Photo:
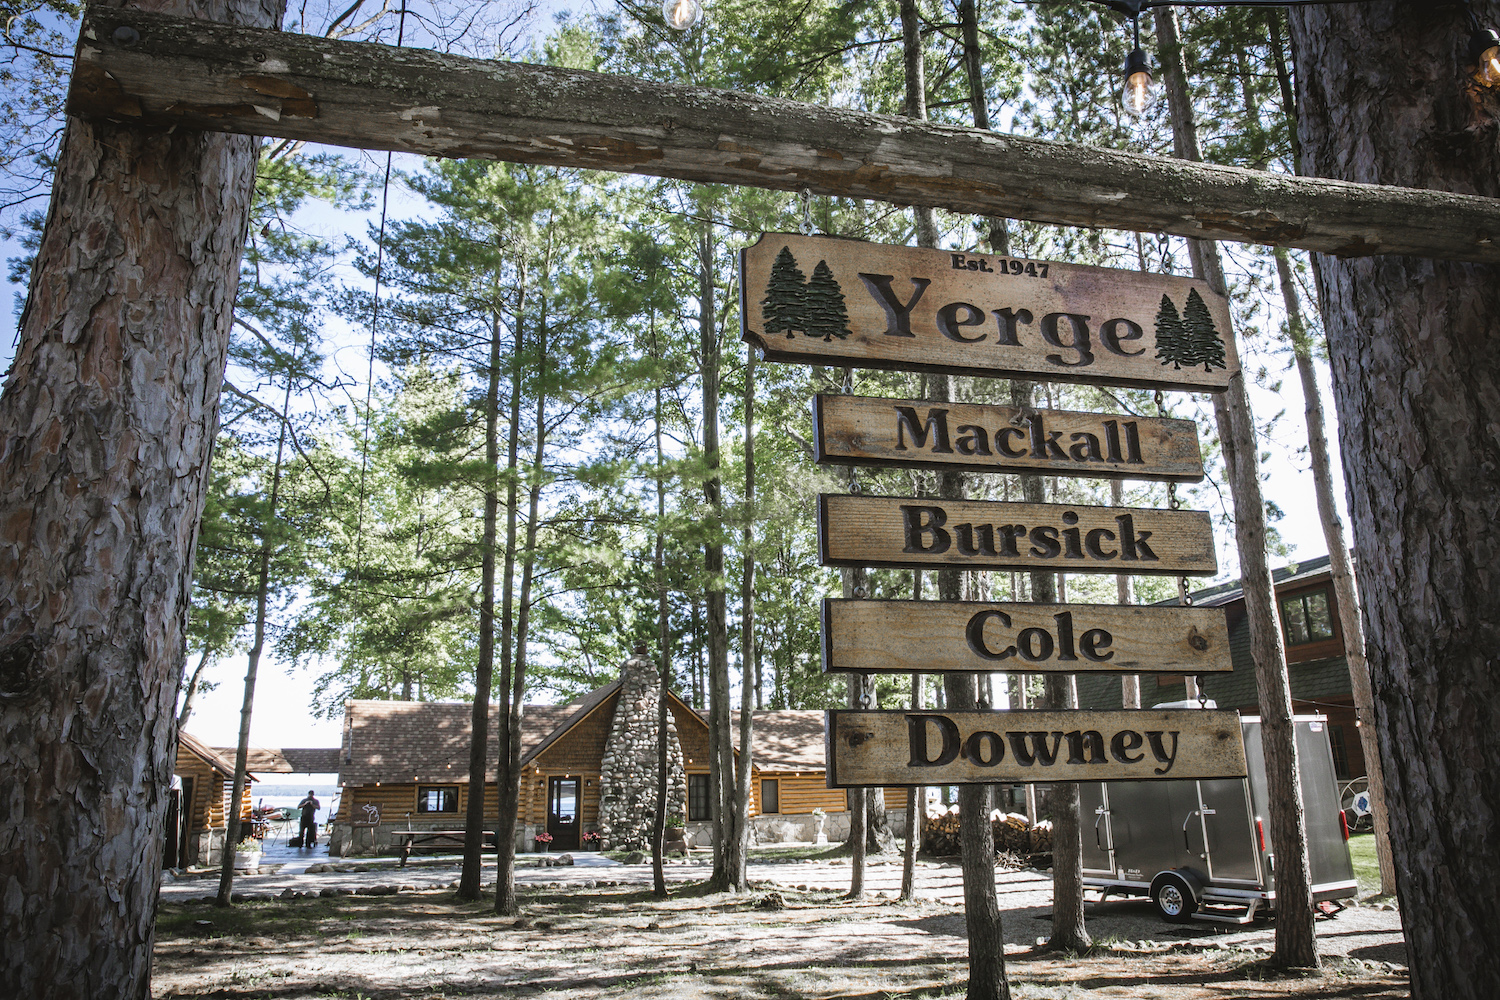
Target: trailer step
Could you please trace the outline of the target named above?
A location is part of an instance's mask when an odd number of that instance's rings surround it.
[[[1261,906],[1263,899],[1252,899],[1246,907],[1245,911],[1241,916],[1217,911],[1207,911],[1200,909],[1192,914],[1192,918],[1196,920],[1236,925],[1244,925],[1252,923]]]

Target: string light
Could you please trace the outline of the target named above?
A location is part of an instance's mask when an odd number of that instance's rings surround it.
[[[1160,92],[1150,73],[1146,56],[1140,45],[1139,34],[1139,9],[1132,16],[1133,40],[1134,46],[1125,63],[1125,80],[1121,95],[1122,107],[1128,113],[1136,117],[1142,117],[1156,102]]]
[[[685,31],[691,28],[701,20],[703,11],[699,0],[664,0],[662,10],[664,18],[668,26],[679,31]]]

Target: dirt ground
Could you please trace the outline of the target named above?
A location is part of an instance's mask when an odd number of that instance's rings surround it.
[[[521,917],[496,917],[487,903],[461,904],[443,878],[457,878],[456,869],[405,870],[387,877],[411,879],[398,894],[258,900],[220,911],[184,891],[164,893],[158,924],[154,993],[157,997],[288,998],[492,997],[604,998],[921,997],[964,995],[967,946],[955,866],[927,862],[920,870],[918,902],[894,902],[899,865],[871,866],[871,895],[856,902],[843,898],[848,868],[805,864],[753,867],[753,892],[740,895],[706,893],[696,881],[700,869],[674,869],[673,899],[657,902],[640,882],[650,867],[523,871]],[[1012,995],[1021,998],[1148,998],[1404,997],[1409,995],[1398,915],[1378,907],[1356,906],[1318,924],[1322,971],[1281,974],[1267,966],[1274,925],[1243,928],[1203,923],[1164,925],[1144,901],[1114,900],[1089,907],[1088,925],[1097,947],[1087,955],[1062,955],[1039,948],[1036,940],[1049,932],[1050,881],[1034,871],[998,874]]]

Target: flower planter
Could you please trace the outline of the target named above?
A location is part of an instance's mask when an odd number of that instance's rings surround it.
[[[262,851],[235,851],[233,867],[236,869],[243,869],[258,868],[262,857]]]

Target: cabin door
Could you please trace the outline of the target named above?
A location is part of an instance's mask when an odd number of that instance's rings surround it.
[[[579,846],[579,820],[581,781],[578,777],[550,777],[549,782],[547,821],[547,831],[553,838],[551,849],[555,851],[577,850]]]

